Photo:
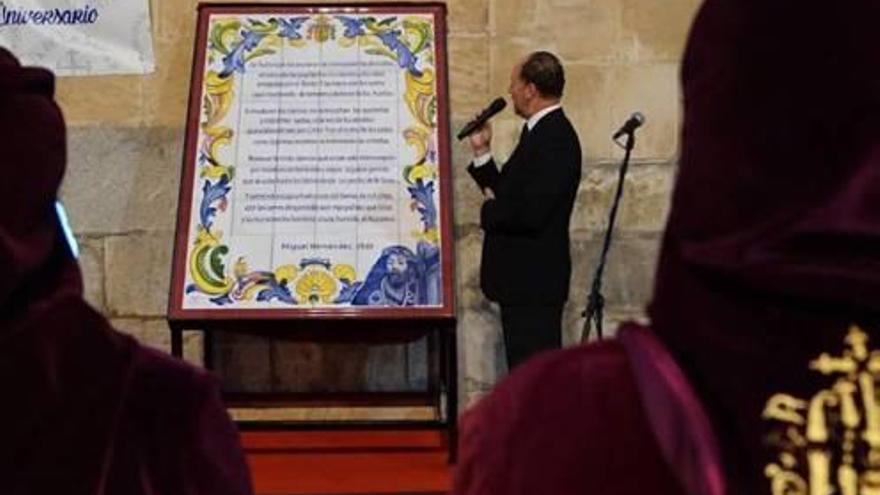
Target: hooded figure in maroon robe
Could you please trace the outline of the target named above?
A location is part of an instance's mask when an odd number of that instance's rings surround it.
[[[0,136],[3,176],[0,187],[0,401],[0,493],[6,495],[31,494],[251,494],[250,479],[240,448],[237,432],[220,401],[217,384],[207,373],[137,344],[132,338],[114,331],[105,319],[83,301],[80,272],[61,231],[54,206],[66,159],[65,126],[59,109],[53,100],[54,78],[47,70],[21,67],[10,53],[0,48]]]
[[[623,325],[615,340],[542,355],[515,372],[463,418],[455,494],[551,494],[864,495],[880,493],[880,319],[880,38],[878,1],[806,2],[791,0],[707,0],[694,21],[683,66],[684,116],[681,160],[650,309],[651,326]]]

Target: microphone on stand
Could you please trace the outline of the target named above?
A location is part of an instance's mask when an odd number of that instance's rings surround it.
[[[586,308],[581,314],[585,318],[581,338],[581,342],[586,342],[590,335],[594,322],[597,330],[597,335],[600,340],[603,336],[603,324],[605,299],[602,293],[602,281],[618,210],[623,191],[623,186],[630,159],[631,152],[635,145],[635,130],[645,123],[645,116],[639,112],[634,112],[630,117],[613,135],[613,141],[625,149],[625,155],[620,168],[615,196],[610,210],[608,224],[605,233],[602,247],[594,274]],[[624,135],[628,136],[625,144],[620,143],[618,139]]]
[[[644,124],[645,118],[643,114],[639,112],[634,112],[630,117],[614,134],[612,138],[613,140],[617,140],[620,136],[634,132],[637,128]]]
[[[488,120],[506,107],[506,102],[503,98],[498,97],[486,108],[471,121],[466,124],[457,135],[457,139],[461,140],[473,133],[485,124]]]

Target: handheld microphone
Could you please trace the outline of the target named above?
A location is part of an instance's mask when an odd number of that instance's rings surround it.
[[[506,107],[506,102],[503,98],[498,97],[474,119],[466,124],[457,135],[457,139],[461,140],[474,132],[484,125],[489,119]]]
[[[634,112],[630,117],[614,134],[612,139],[616,140],[623,135],[632,133],[639,127],[644,124],[645,118],[643,114],[639,112]]]

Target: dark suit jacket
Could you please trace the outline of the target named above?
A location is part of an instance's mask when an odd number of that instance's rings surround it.
[[[571,266],[569,239],[569,222],[581,175],[581,152],[577,134],[561,109],[546,114],[521,141],[500,172],[493,161],[479,167],[469,166],[468,171],[481,188],[490,188],[497,199],[486,201],[481,210],[481,226],[485,232],[481,269],[481,287],[487,297],[502,304],[521,305],[561,304],[567,299],[570,280]]]

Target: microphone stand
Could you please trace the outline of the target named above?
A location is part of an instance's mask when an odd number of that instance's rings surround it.
[[[605,234],[602,248],[599,259],[593,278],[586,308],[582,313],[582,317],[586,317],[582,330],[581,343],[587,342],[591,333],[594,319],[599,340],[603,338],[603,314],[605,299],[601,292],[603,275],[619,205],[622,196],[624,181],[628,168],[631,152],[635,145],[634,129],[626,133],[627,138],[625,144],[615,141],[620,146],[625,149],[625,155],[620,168],[616,193],[610,212],[607,230]]]

